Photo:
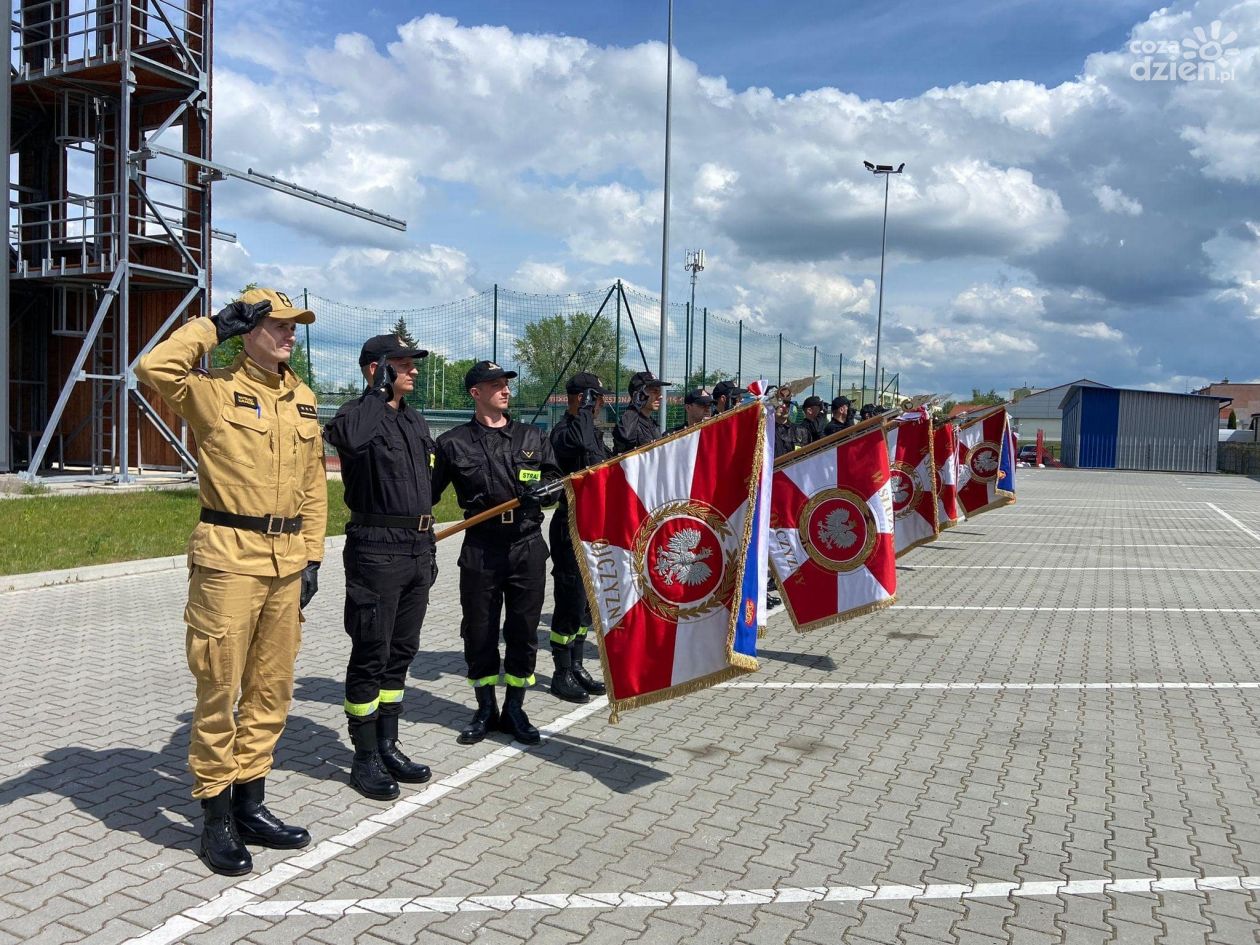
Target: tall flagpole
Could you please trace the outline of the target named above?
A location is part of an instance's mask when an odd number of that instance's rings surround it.
[[[668,0],[666,110],[662,242],[660,333],[658,378],[667,381],[668,301],[668,277],[670,186],[671,109],[672,99],[672,46],[673,0]],[[663,433],[667,428],[667,397],[663,396],[659,416],[659,428]]]

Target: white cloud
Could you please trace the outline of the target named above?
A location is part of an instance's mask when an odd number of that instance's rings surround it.
[[[1136,216],[1141,215],[1143,209],[1141,203],[1127,196],[1121,191],[1108,185],[1103,184],[1094,188],[1093,193],[1102,209],[1108,213]]]

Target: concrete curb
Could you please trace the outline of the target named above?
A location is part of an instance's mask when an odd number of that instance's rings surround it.
[[[0,594],[66,584],[77,584],[112,578],[132,576],[175,570],[184,570],[187,566],[187,556],[183,554],[176,556],[134,560],[60,570],[4,576],[0,577]],[[344,544],[345,535],[329,537],[325,542],[326,552],[339,551]]]

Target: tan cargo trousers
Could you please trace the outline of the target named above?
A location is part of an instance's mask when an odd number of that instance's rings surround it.
[[[251,781],[270,773],[274,747],[284,728],[292,698],[295,659],[301,642],[300,572],[282,578],[235,574],[194,565],[190,573],[188,602],[185,613],[187,662],[197,684],[196,704],[190,737],[189,764],[195,780],[193,796],[200,799],[216,796],[237,781]]]

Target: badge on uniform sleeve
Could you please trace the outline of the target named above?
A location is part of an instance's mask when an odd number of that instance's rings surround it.
[[[258,410],[258,399],[253,395],[238,392],[234,392],[234,402],[235,406],[248,408]]]
[[[309,404],[298,403],[297,406],[297,411],[300,416],[313,419],[317,418],[316,406]]]
[[[520,469],[519,474],[519,480],[523,482],[538,482],[541,478],[541,470]]]

